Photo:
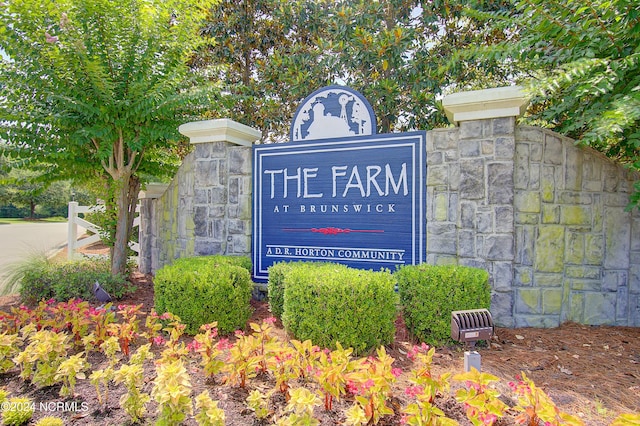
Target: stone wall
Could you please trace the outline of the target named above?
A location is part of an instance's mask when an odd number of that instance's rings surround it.
[[[140,227],[139,242],[140,246],[139,261],[139,270],[144,273],[153,272],[174,259],[195,255],[195,226],[193,213],[195,172],[195,153],[190,153],[184,160],[177,174],[169,186],[159,187],[154,191],[145,191],[141,194]]]
[[[148,274],[180,257],[217,254],[250,255],[251,245],[251,143],[260,137],[260,132],[230,120],[224,119],[193,123],[181,126],[180,131],[191,138],[194,149],[184,160],[176,176],[163,193],[143,194],[141,215],[140,256],[140,270]]]
[[[456,128],[428,132],[427,147],[427,262],[433,264],[451,263],[482,268],[489,271],[493,290],[492,301],[492,312],[497,323],[509,326],[514,324],[512,309],[513,297],[512,283],[515,254],[515,239],[513,203],[514,199],[513,177],[514,173],[514,140],[515,120],[512,116],[463,122]]]
[[[503,117],[460,122],[457,128],[428,132],[427,155],[427,262],[434,264],[452,263],[483,268],[490,272],[492,291],[492,314],[497,324],[509,327],[552,327],[568,321],[590,324],[608,324],[640,326],[640,211],[625,212],[634,177],[622,167],[593,150],[577,147],[574,141],[547,130],[530,127],[516,127],[514,117]]]
[[[530,127],[519,127],[516,132],[515,173],[514,177],[516,254],[514,265],[514,314],[516,326],[554,326],[567,320],[587,324],[608,324],[640,326],[640,214],[637,208],[632,212],[625,211],[634,177],[626,170],[594,150],[577,147],[574,141],[549,131]]]
[[[635,176],[595,151],[577,147],[573,141],[546,130],[516,126],[516,119],[526,103],[516,88],[501,88],[462,94],[444,102],[450,119],[457,127],[427,132],[427,262],[434,264],[451,263],[479,267],[489,271],[492,289],[492,314],[497,325],[511,327],[551,327],[569,321],[591,324],[608,324],[640,326],[640,211],[625,212]],[[190,137],[196,148],[185,160],[177,176],[161,197],[143,200],[141,231],[141,271],[151,272],[179,257],[220,253],[249,255],[251,248],[251,143],[260,137],[260,132],[226,119],[183,125],[180,130]]]

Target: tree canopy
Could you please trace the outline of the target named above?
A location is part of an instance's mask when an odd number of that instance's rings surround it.
[[[495,28],[512,35],[508,41],[489,46],[467,49],[468,57],[482,56],[515,64],[514,78],[525,86],[531,96],[531,105],[526,118],[529,122],[547,127],[576,139],[580,144],[590,146],[636,170],[640,170],[640,4],[633,0],[519,0],[511,13],[485,15]],[[632,197],[632,204],[640,205],[640,182],[635,182],[636,192]]]
[[[0,167],[0,205],[11,206],[19,208],[27,208],[29,219],[36,219],[36,206],[48,207],[48,210],[65,210],[70,192],[68,182],[59,181],[52,183],[44,182],[39,179],[45,172],[33,170],[15,168],[6,173],[2,173],[2,167]],[[0,163],[4,161],[0,159]]]
[[[197,63],[213,62],[220,66],[218,77],[225,82],[228,91],[226,115],[262,130],[264,140],[285,140],[292,115],[300,101],[316,89],[329,84],[345,84],[361,92],[374,103],[380,132],[426,129],[444,125],[446,120],[438,99],[450,88],[488,87],[506,84],[512,72],[509,64],[491,59],[479,58],[458,63],[450,59],[459,49],[471,43],[485,43],[490,39],[504,39],[505,35],[494,29],[484,20],[465,16],[464,11],[468,1],[429,2],[414,0],[390,0],[382,2],[343,0],[303,0],[288,2],[277,0],[222,0],[214,9],[204,31],[216,43],[200,52]],[[472,2],[473,7],[485,12],[502,10],[509,7],[508,1]]]
[[[11,162],[23,165],[35,162],[50,164],[49,178],[103,179],[113,197],[110,204],[117,216],[112,262],[112,272],[123,272],[126,265],[126,250],[142,176],[172,174],[178,162],[173,150],[179,139],[178,126],[194,118],[196,112],[211,108],[211,96],[216,90],[206,90],[202,68],[195,71],[187,65],[193,52],[206,41],[198,32],[212,4],[205,0],[11,0],[1,9],[0,46],[8,56],[0,65],[3,78],[0,84],[0,139],[4,140],[3,153]]]
[[[203,27],[203,34],[215,41],[199,51],[193,64],[216,64],[218,68],[215,77],[222,81],[228,94],[223,101],[226,108],[218,113],[261,130],[263,134],[263,140],[277,141],[284,140],[288,132],[289,123],[299,101],[318,88],[334,82],[334,76],[323,61],[325,53],[317,42],[327,37],[326,22],[334,3],[326,0],[310,0],[286,2],[279,0],[222,0],[213,6],[209,19]]]
[[[47,165],[46,179],[104,180],[106,199],[116,218],[112,270],[120,273],[125,266],[126,252],[138,191],[148,176],[170,176],[178,164],[179,138],[177,126],[206,114],[209,118],[223,115],[263,130],[263,141],[285,140],[295,108],[311,91],[328,84],[348,84],[373,102],[380,132],[428,129],[447,124],[439,100],[450,91],[501,86],[516,81],[525,84],[533,97],[528,120],[568,135],[640,171],[640,21],[640,4],[631,0],[471,0],[391,0],[383,1],[345,0],[9,0],[1,11],[0,48],[8,55],[0,61],[0,136],[3,154],[15,165]],[[636,184],[635,203],[640,204],[640,183]]]

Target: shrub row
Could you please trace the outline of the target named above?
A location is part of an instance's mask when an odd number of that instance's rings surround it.
[[[394,274],[355,270],[336,264],[295,262],[290,263],[277,263],[269,268],[268,294],[271,313],[283,319],[284,326],[299,339],[309,339],[334,348],[336,340],[359,351],[383,344],[393,337],[396,302],[393,286],[397,283],[400,303],[407,328],[418,339],[433,345],[450,343],[450,315],[452,311],[490,307],[490,290],[488,273],[481,269],[453,265],[435,266],[431,265],[401,266]]]
[[[220,333],[228,333],[244,327],[251,314],[250,302],[253,285],[250,274],[251,262],[247,257],[217,255],[179,259],[157,271],[154,280],[154,302],[156,311],[160,314],[169,312],[180,317],[186,328],[187,334],[196,334],[201,325],[217,321]]]
[[[422,264],[414,266],[405,266],[398,269],[394,275],[397,279],[399,296],[403,311],[404,320],[408,330],[418,339],[435,346],[451,342],[450,335],[451,311],[484,308],[490,308],[490,294],[489,275],[487,271],[476,268],[453,265],[432,265]]]
[[[359,270],[335,263],[298,263],[284,272],[284,285],[282,321],[286,329],[301,341],[309,339],[322,347],[335,348],[337,341],[345,347],[352,347],[355,353],[362,353],[376,347],[390,343],[393,339],[397,297],[394,291],[394,279],[388,271],[378,272]]]
[[[134,286],[122,275],[111,275],[109,260],[102,259],[88,259],[64,262],[53,262],[43,258],[35,258],[21,266],[19,273],[21,277],[20,295],[23,302],[29,304],[36,303],[43,299],[68,300],[74,298],[80,298],[86,300],[94,300],[93,291],[93,285],[96,281],[113,297],[117,299],[135,290]]]
[[[434,345],[450,343],[450,315],[452,311],[490,307],[490,290],[488,273],[480,269],[454,265],[436,266],[430,265],[402,266],[392,274],[388,271],[375,272],[350,268],[340,264],[315,262],[281,262],[269,267],[268,291],[270,310],[274,316],[281,318],[286,329],[300,340],[310,339],[321,346],[335,348],[337,342],[346,347],[352,347],[358,354],[392,341],[398,302],[401,306],[407,328],[419,340]],[[154,280],[155,290],[155,307],[158,313],[170,312],[179,316],[186,325],[188,334],[196,334],[201,324],[217,321],[220,332],[227,333],[244,327],[251,313],[250,301],[253,284],[250,277],[251,261],[247,257],[229,256],[208,256],[180,259],[158,271]]]

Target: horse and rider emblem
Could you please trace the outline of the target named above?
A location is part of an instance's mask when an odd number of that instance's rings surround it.
[[[291,129],[291,141],[301,141],[370,135],[376,134],[376,125],[375,116],[369,102],[358,92],[348,87],[342,86],[328,86],[313,93],[306,98],[296,112]]]

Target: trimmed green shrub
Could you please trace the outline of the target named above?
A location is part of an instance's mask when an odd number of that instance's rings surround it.
[[[55,262],[46,260],[32,259],[20,267],[21,282],[20,287],[21,300],[25,303],[36,303],[43,299],[52,299],[64,301],[74,298],[80,298],[86,300],[93,300],[93,284],[97,281],[113,298],[117,299],[136,290],[135,287],[123,275],[111,275],[109,260],[103,259],[88,259],[64,262]]]
[[[224,334],[244,327],[251,314],[250,302],[253,285],[249,271],[251,267],[250,259],[247,267],[246,258],[235,256],[207,256],[203,257],[181,258],[157,271],[154,280],[154,298],[155,308],[158,313],[170,312],[180,317],[186,328],[187,334],[197,334],[201,325],[217,321],[219,331]]]
[[[64,426],[64,423],[62,419],[57,417],[52,416],[48,416],[42,418],[37,422],[35,426]]]
[[[9,399],[7,408],[3,409],[2,414],[2,420],[4,425],[13,426],[19,426],[27,423],[33,415],[34,411],[34,402],[30,399],[26,397],[17,397]]]
[[[405,323],[409,331],[421,341],[434,345],[441,345],[451,342],[450,334],[451,312],[458,310],[489,308],[490,304],[490,295],[489,274],[485,270],[469,267],[453,265],[446,265],[438,266],[423,264],[402,266],[394,274],[397,280],[400,299]]]
[[[268,268],[268,279],[267,288],[269,305],[271,313],[277,318],[281,318],[284,310],[284,279],[288,270],[289,271],[294,266],[305,262],[279,262],[272,265]]]
[[[222,263],[226,264],[239,266],[245,269],[250,273],[252,272],[252,262],[250,258],[246,256],[216,255],[212,255],[208,256],[186,257],[174,260],[171,266],[182,268],[190,268],[207,264],[218,264]]]
[[[391,342],[394,338],[397,296],[394,291],[394,278],[389,271],[376,272],[354,269],[343,265],[328,263],[309,262],[292,264],[289,269],[284,269],[284,308],[282,319],[285,328],[300,340],[310,339],[313,343],[323,347],[335,348],[338,341],[343,347],[352,347],[355,354],[362,354],[371,349]]]

